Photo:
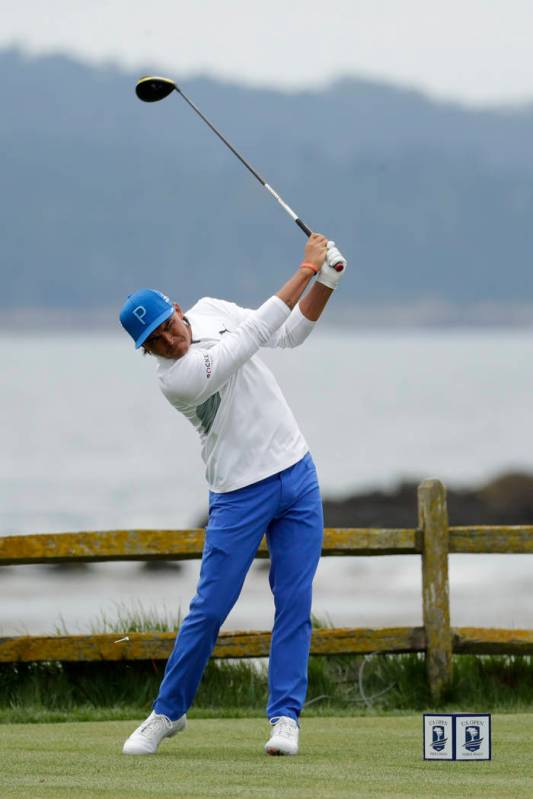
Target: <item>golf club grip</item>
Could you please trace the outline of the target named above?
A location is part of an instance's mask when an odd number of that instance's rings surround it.
[[[312,232],[304,222],[299,218],[295,218],[295,222],[306,235],[307,237],[311,237]]]
[[[296,223],[307,236],[307,238],[311,236],[312,232],[303,221],[299,218],[294,218]],[[344,269],[344,263],[340,262],[330,267],[338,272],[342,272]]]

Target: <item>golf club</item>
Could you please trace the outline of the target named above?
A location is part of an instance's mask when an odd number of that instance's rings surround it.
[[[144,76],[139,79],[136,86],[136,93],[139,99],[145,102],[157,102],[167,97],[175,90],[234,154],[241,162],[261,184],[277,201],[284,209],[303,232],[309,237],[312,233],[311,229],[307,226],[281,197],[231,144],[222,134],[205,116],[199,109],[170,78],[155,76]],[[343,271],[344,266],[341,262],[331,267],[338,272]]]

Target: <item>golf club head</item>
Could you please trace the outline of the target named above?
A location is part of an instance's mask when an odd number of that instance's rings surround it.
[[[177,88],[174,82],[170,79],[157,76],[143,76],[138,80],[135,91],[139,99],[145,102],[155,102],[166,98],[173,90]]]

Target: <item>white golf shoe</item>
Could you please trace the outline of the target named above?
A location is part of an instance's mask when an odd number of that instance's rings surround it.
[[[290,717],[282,716],[273,718],[269,721],[272,726],[270,739],[265,745],[265,750],[268,755],[296,755],[298,751],[299,728],[297,722]]]
[[[186,728],[186,718],[185,714],[176,721],[171,721],[167,716],[153,712],[129,737],[125,742],[122,750],[124,754],[135,755],[143,755],[154,754],[162,740],[167,737],[171,737]]]

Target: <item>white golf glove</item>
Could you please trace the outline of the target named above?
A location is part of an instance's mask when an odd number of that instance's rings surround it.
[[[335,245],[335,241],[328,241],[326,258],[319,272],[316,281],[332,289],[335,289],[347,268],[347,261]],[[338,264],[342,264],[343,268],[341,271],[336,271],[333,267]]]

